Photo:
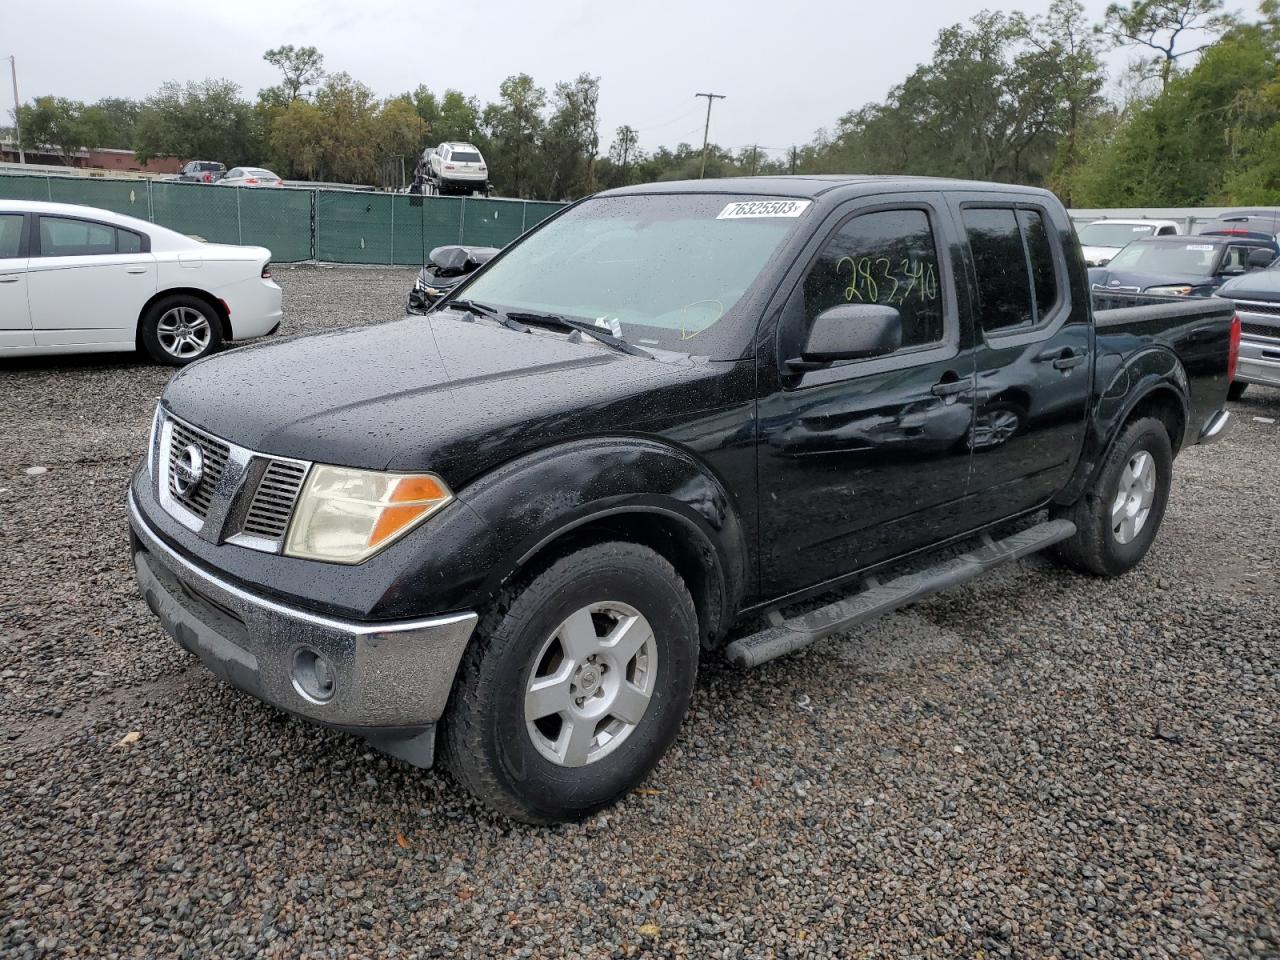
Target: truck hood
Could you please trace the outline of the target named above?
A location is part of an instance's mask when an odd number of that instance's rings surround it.
[[[1222,297],[1247,300],[1270,301],[1280,300],[1280,269],[1257,270],[1229,280],[1218,289],[1217,295]]]
[[[626,431],[672,405],[655,402],[654,390],[670,385],[679,395],[668,400],[687,411],[693,397],[683,386],[699,379],[700,364],[689,361],[666,362],[629,356],[585,339],[575,344],[558,332],[517,333],[484,321],[468,322],[452,315],[434,314],[375,326],[240,348],[184,368],[170,383],[162,401],[173,414],[221,438],[262,453],[362,468],[437,471],[456,489],[483,470],[535,448],[573,437]]]

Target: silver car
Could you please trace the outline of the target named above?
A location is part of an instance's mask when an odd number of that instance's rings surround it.
[[[256,187],[278,187],[283,185],[282,179],[271,171],[264,168],[246,167],[236,167],[231,170],[222,178],[216,182],[220,185],[227,186]]]

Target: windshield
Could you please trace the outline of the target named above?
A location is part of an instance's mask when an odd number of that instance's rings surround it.
[[[1133,240],[1153,235],[1156,226],[1147,224],[1131,224],[1095,222],[1085,226],[1078,231],[1080,242],[1086,246],[1123,247]]]
[[[620,327],[622,337],[635,344],[702,355],[715,355],[712,345],[732,335],[729,318],[758,275],[810,206],[806,200],[682,194],[605,197],[589,200],[569,210],[509,250],[469,284],[461,296],[502,309],[548,313]]]
[[[1107,266],[1107,270],[1155,274],[1210,276],[1220,248],[1214,244],[1190,242],[1180,243],[1170,243],[1155,241],[1150,243],[1139,243],[1128,246],[1114,257]]]

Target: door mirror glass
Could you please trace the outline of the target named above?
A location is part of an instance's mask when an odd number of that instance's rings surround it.
[[[903,328],[902,319],[897,309],[886,305],[868,304],[845,304],[831,307],[820,313],[813,322],[800,358],[788,361],[788,365],[794,369],[809,369],[844,360],[862,359],[888,355],[902,346]]]

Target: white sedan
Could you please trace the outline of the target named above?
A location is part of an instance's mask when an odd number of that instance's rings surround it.
[[[209,354],[226,342],[246,340],[275,333],[282,319],[282,294],[270,273],[270,251],[262,247],[206,243],[151,223],[99,209],[73,205],[0,199],[0,358],[30,355],[145,350],[155,361],[180,366]]]

